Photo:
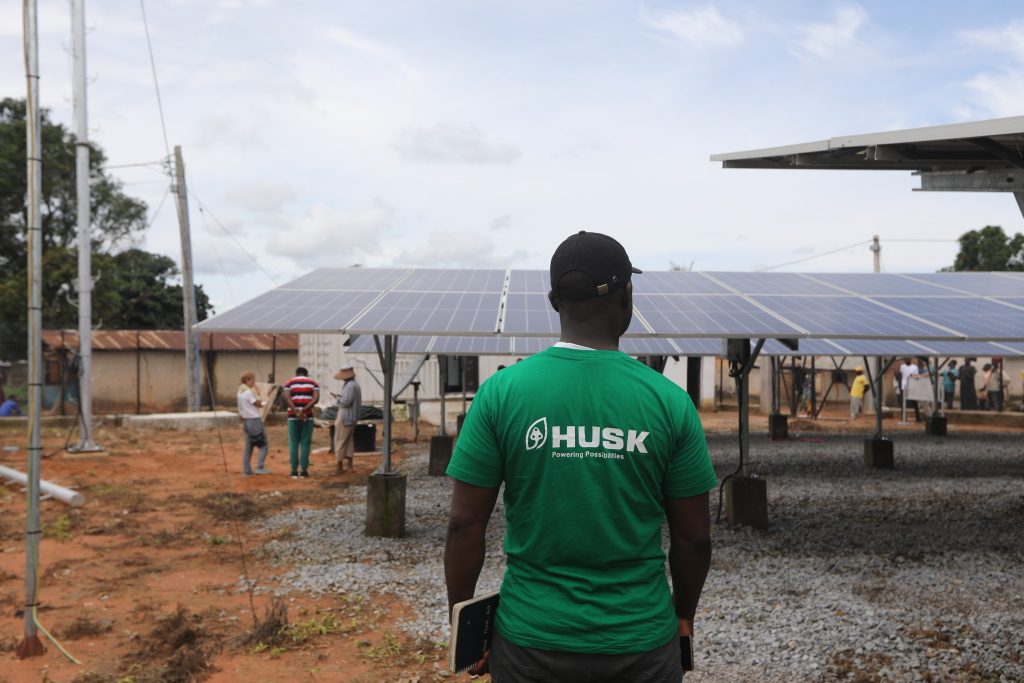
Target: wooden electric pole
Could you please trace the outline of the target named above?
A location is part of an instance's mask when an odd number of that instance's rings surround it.
[[[188,412],[196,412],[200,410],[200,376],[199,353],[199,333],[194,328],[198,321],[193,280],[192,255],[186,183],[181,147],[176,145],[174,149],[175,169],[175,184],[172,190],[176,193],[182,252],[184,330],[186,345],[186,371]]]

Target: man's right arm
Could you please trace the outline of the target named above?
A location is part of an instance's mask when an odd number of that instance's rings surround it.
[[[709,498],[708,492],[699,495],[682,498],[665,497],[666,516],[669,528],[670,544],[668,556],[673,587],[673,597],[681,635],[692,635],[694,615],[710,565],[711,557],[710,516],[708,504]]]
[[[485,537],[488,521],[496,503],[499,488],[475,486],[455,479],[454,484],[444,557],[444,564],[450,615],[452,607],[457,603],[472,598],[485,558]]]

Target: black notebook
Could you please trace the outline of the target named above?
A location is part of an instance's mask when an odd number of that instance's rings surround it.
[[[453,606],[451,632],[451,641],[449,651],[449,669],[457,673],[467,670],[480,660],[486,650],[490,650],[494,628],[494,623],[500,596],[495,592],[458,603]]]

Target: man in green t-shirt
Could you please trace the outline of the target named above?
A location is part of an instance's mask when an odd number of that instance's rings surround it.
[[[476,393],[447,472],[455,480],[445,555],[449,607],[473,596],[485,554],[485,530],[500,488],[504,484],[506,566],[491,652],[470,673],[491,672],[495,683],[524,680],[579,681],[679,681],[682,676],[678,635],[692,635],[693,619],[711,557],[708,493],[717,484],[699,417],[685,390],[617,348],[632,318],[632,265],[621,244],[602,234],[581,232],[565,240],[552,256],[550,304],[559,314],[562,335],[558,344],[492,376]],[[667,516],[670,540],[669,562],[674,592],[668,588],[660,531]]]

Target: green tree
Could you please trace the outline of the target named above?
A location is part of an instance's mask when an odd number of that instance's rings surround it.
[[[952,267],[943,269],[949,271],[1024,271],[1024,234],[1016,233],[1011,237],[1006,234],[1000,226],[990,226],[977,230],[970,230],[959,237],[960,250]]]
[[[172,259],[130,247],[146,228],[146,204],[123,193],[121,183],[104,171],[105,154],[93,143],[90,153],[93,273],[98,279],[93,292],[93,323],[108,329],[180,329],[183,325],[180,284],[174,282],[179,272]],[[43,234],[43,328],[77,327],[76,289],[77,275],[77,215],[74,136],[62,125],[51,122],[45,109],[42,113],[43,174],[41,219]],[[25,356],[27,324],[27,240],[25,199],[27,191],[25,101],[7,98],[0,101],[0,358],[19,358]],[[195,288],[199,320],[205,319],[213,308],[199,285]]]

